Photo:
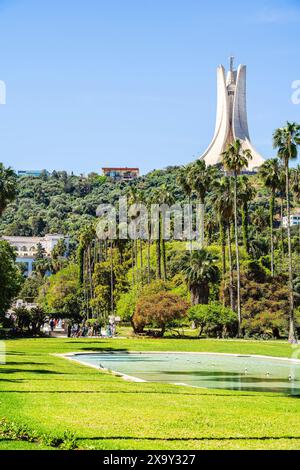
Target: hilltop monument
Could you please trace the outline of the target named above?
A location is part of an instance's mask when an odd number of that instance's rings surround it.
[[[217,66],[217,111],[215,131],[211,144],[200,158],[205,160],[207,165],[214,165],[221,162],[221,153],[226,150],[227,145],[238,139],[242,142],[243,149],[250,149],[253,158],[249,162],[248,171],[255,172],[264,162],[263,158],[254,148],[251,144],[248,127],[246,103],[246,65],[239,65],[237,70],[234,70],[233,62],[234,58],[230,56],[230,67],[226,78],[224,65]]]

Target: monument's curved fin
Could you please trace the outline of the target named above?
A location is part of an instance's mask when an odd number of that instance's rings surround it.
[[[248,126],[247,118],[246,97],[246,65],[239,65],[237,72],[236,85],[234,98],[233,109],[233,136],[235,140],[237,139],[244,140],[246,139],[250,140]]]
[[[226,84],[225,73],[225,69],[221,64],[217,69],[217,109],[216,122],[214,136],[211,143],[204,153],[201,158],[205,159],[207,165],[213,165],[219,163],[221,158],[220,156],[223,151],[224,143],[227,137],[229,127],[228,114],[228,101]]]
[[[249,149],[251,151],[252,159],[250,160],[249,161],[247,170],[252,171],[257,171],[261,165],[265,162],[265,159],[256,151],[249,139],[245,139],[242,143],[242,147],[245,149]]]

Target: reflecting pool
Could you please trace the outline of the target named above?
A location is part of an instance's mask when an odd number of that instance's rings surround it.
[[[267,357],[239,355],[204,353],[165,353],[131,352],[112,352],[77,354],[67,356],[84,364],[106,369],[143,381],[169,383],[208,388],[250,391],[277,392],[292,395],[300,395],[300,361]]]

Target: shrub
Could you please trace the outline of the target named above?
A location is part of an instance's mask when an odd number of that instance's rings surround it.
[[[229,308],[224,306],[217,302],[212,302],[206,305],[200,304],[191,307],[188,312],[189,319],[199,328],[199,337],[203,333],[209,336],[218,337],[234,336],[237,331],[237,318],[236,313]]]
[[[135,286],[129,291],[121,295],[117,303],[116,308],[116,315],[121,317],[122,321],[127,322],[131,321],[135,311],[137,302],[139,298],[158,293],[162,291],[167,291],[169,287],[168,283],[161,280],[155,280],[141,288],[139,286]]]
[[[160,329],[160,336],[163,336],[166,329],[174,325],[176,321],[185,317],[189,304],[177,295],[162,290],[161,292],[149,295],[139,298],[134,314],[132,318],[132,322],[135,333],[142,333],[145,327],[147,326]]]
[[[242,326],[243,330],[247,336],[254,336],[264,338],[280,338],[280,332],[287,329],[287,320],[281,312],[267,312],[260,313],[252,317],[244,318],[242,322]]]
[[[135,287],[129,291],[125,293],[122,294],[117,302],[116,307],[116,315],[120,317],[122,321],[126,322],[130,322],[132,316],[133,316],[135,309],[138,296],[138,289]]]
[[[23,333],[24,329],[29,329],[31,321],[31,317],[30,312],[27,308],[23,307],[18,307],[13,310],[13,314],[16,320],[15,321],[18,329]]]

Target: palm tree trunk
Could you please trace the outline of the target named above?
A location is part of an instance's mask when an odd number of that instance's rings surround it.
[[[283,207],[283,197],[281,197],[281,265],[283,268],[284,264],[284,253],[285,255],[284,248],[284,231],[282,222],[283,218],[283,212],[284,214]]]
[[[167,278],[167,274],[166,257],[166,246],[164,238],[162,238],[162,253],[163,271],[163,279],[165,282]]]
[[[275,195],[273,190],[270,200],[270,237],[271,257],[271,276],[274,277],[274,236],[273,229],[274,217],[274,213]]]
[[[235,171],[234,176],[234,214],[235,236],[235,242],[236,260],[237,282],[237,303],[238,325],[238,337],[242,336],[241,335],[241,320],[242,322],[241,314],[241,310],[240,287],[240,267],[239,256],[238,233],[238,224],[237,201],[237,174]]]
[[[223,280],[226,274],[226,255],[225,250],[226,246],[225,235],[224,224],[222,220],[219,220],[219,226],[220,242],[221,246],[222,262],[222,268]]]
[[[188,195],[188,207],[189,225],[189,239],[190,237],[189,244],[189,251],[191,252],[193,248],[192,238],[193,224],[193,218],[191,206],[191,197],[192,196]]]
[[[161,279],[161,218],[159,215],[158,226],[158,238],[156,241],[156,268],[157,278],[160,279]]]
[[[165,282],[167,277],[166,258],[166,253],[165,234],[165,214],[163,214],[161,220],[161,245],[162,265],[163,270],[162,275],[163,279]]]
[[[111,298],[111,307],[110,312],[111,310],[111,315],[114,315],[114,279],[113,260],[113,242],[111,239],[110,244],[110,280]]]
[[[134,240],[132,240],[131,245],[131,261],[132,277],[132,286],[136,285],[135,284],[135,279],[134,262]]]
[[[139,282],[139,278],[138,265],[138,249],[137,240],[135,237],[134,244],[134,261],[135,265],[136,277],[137,283]]]
[[[201,200],[200,203],[200,248],[202,249],[204,246],[204,235],[205,219],[204,221],[205,215],[205,205],[204,200]]]
[[[143,250],[142,239],[140,239],[140,261],[141,277],[141,283],[143,286]]]
[[[88,270],[89,288],[90,300],[92,300],[93,296],[93,289],[92,274],[92,270],[91,251],[91,245],[89,245],[88,250]],[[93,318],[93,309],[91,306],[91,314]]]
[[[227,230],[228,240],[228,251],[229,265],[230,281],[229,286],[230,300],[230,304],[231,310],[235,310],[234,302],[233,289],[233,267],[232,258],[231,239],[231,235],[230,224],[229,222]]]
[[[294,317],[294,304],[293,281],[293,276],[292,253],[291,241],[290,218],[290,196],[289,191],[290,193],[289,176],[289,170],[288,159],[285,163],[286,177],[286,197],[287,219],[287,227],[288,249],[288,261],[289,283],[289,301],[290,305],[289,318],[289,341],[294,342],[296,338],[295,330]]]
[[[243,203],[242,206],[242,226],[243,240],[243,244],[247,254],[249,253],[249,243],[248,224],[248,205],[247,203]]]
[[[151,240],[150,231],[148,236],[147,251],[147,270],[148,280],[148,284],[150,284],[151,276],[150,260],[151,246]]]
[[[84,272],[83,276],[84,288],[85,308],[86,312],[86,318],[89,318],[89,299],[87,281],[87,253],[85,249],[84,254]]]
[[[222,265],[222,275],[224,286],[224,291],[226,291],[226,244],[225,237],[224,224],[222,220],[221,221],[221,216],[219,216],[219,225],[220,243],[221,247]],[[224,307],[226,303],[225,296],[226,295],[223,295],[223,303]]]

